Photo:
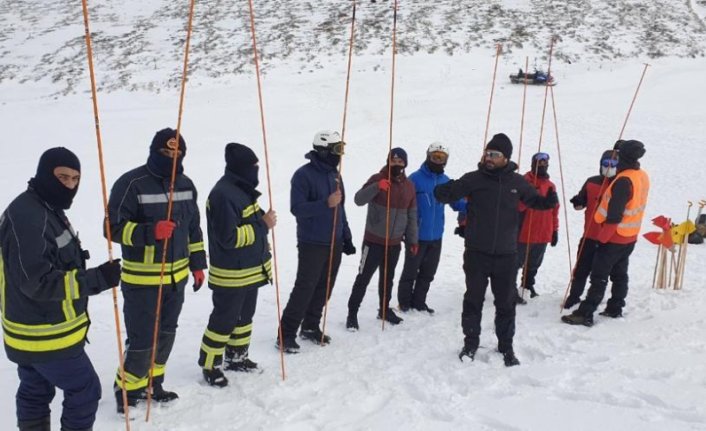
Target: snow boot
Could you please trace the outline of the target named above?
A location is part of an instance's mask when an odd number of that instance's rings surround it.
[[[570,309],[581,302],[581,299],[576,297],[571,297],[573,296],[569,295],[566,300],[563,307],[565,309]]]
[[[51,431],[51,423],[50,418],[48,415],[47,417],[39,419],[34,420],[20,421],[19,420],[17,424],[20,431]]]
[[[612,318],[618,318],[622,317],[622,310],[618,309],[612,309],[606,308],[605,310],[599,313],[602,316],[604,316]]]
[[[128,408],[133,408],[137,406],[141,402],[147,399],[146,389],[141,389],[139,390],[127,391],[127,400]],[[117,411],[118,414],[124,414],[125,412],[124,406],[123,402],[122,391],[117,385],[114,385],[114,391],[116,399]]]
[[[588,327],[593,326],[593,318],[591,314],[587,316],[580,313],[577,310],[572,313],[561,317],[562,322],[572,325],[582,325]]]
[[[412,307],[410,305],[406,304],[400,304],[402,303],[398,304],[398,308],[400,312],[405,313],[411,310]]]
[[[302,328],[300,332],[300,338],[308,340],[318,345],[327,345],[331,343],[331,338],[327,335],[323,334],[321,330],[318,327],[313,329],[306,329]]]
[[[520,362],[515,355],[513,350],[510,350],[503,353],[503,357],[504,363],[506,367],[510,367],[520,365]]]
[[[516,304],[521,305],[527,305],[527,301],[526,300],[522,298],[522,296],[518,293],[516,296]]]
[[[461,350],[458,355],[459,358],[463,363],[464,357],[468,357],[472,361],[474,361],[474,357],[478,349],[471,346],[465,345],[464,346]]]
[[[393,310],[388,308],[388,309],[385,314],[385,320],[391,324],[396,325],[400,324],[403,320],[403,319],[396,315]],[[377,319],[383,319],[382,314],[380,310],[379,309]]]
[[[528,288],[528,289],[530,292],[530,298],[534,298],[540,295],[535,291],[535,289],[533,287],[532,288]]]
[[[413,307],[418,311],[422,312],[426,312],[431,315],[432,314],[434,314],[435,310],[431,308],[429,308],[426,304],[422,304],[422,305]]]
[[[349,312],[348,317],[347,315],[346,326],[347,330],[351,332],[355,332],[359,330],[359,326],[357,316],[357,314],[351,313]]]
[[[259,370],[258,364],[249,359],[249,345],[243,346],[228,346],[226,347],[224,367],[225,371],[247,372],[255,371]]]
[[[179,398],[178,394],[174,392],[164,390],[161,383],[153,383],[152,399],[156,402],[163,403],[167,403],[175,400]]]
[[[300,345],[296,341],[294,337],[284,337],[282,347],[284,352],[290,354],[294,354],[299,353]],[[275,344],[275,348],[279,350],[280,348],[280,341],[278,337]]]
[[[228,380],[220,369],[216,368],[209,370],[207,369],[203,369],[203,375],[206,382],[211,386],[215,387],[220,388],[224,387],[228,385]]]

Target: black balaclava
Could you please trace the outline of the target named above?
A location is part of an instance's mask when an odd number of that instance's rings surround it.
[[[547,165],[543,166],[538,166],[538,161],[537,154],[536,154],[532,156],[531,164],[531,168],[532,172],[534,172],[538,178],[549,178],[548,171],[548,161],[550,160],[547,160]]]
[[[172,158],[164,155],[158,151],[163,148],[170,149],[167,144],[171,139],[176,137],[176,130],[170,128],[166,128],[157,132],[154,137],[150,146],[150,152],[147,163],[148,168],[154,173],[162,177],[171,177],[172,167]],[[177,159],[177,168],[176,173],[180,175],[183,171],[182,162],[186,154],[186,144],[183,136],[179,136],[179,149],[182,153]]]
[[[436,174],[440,174],[444,173],[445,165],[446,164],[441,164],[435,163],[428,159],[425,162],[428,168],[431,172]]]
[[[226,147],[225,152],[226,170],[231,172],[237,175],[254,188],[258,187],[259,181],[258,172],[259,174],[258,158],[252,150],[246,146],[238,143],[229,143]]]
[[[69,189],[61,183],[54,173],[54,169],[58,167],[67,167],[80,172],[80,162],[76,155],[68,149],[61,147],[56,147],[45,151],[40,158],[35,176],[29,182],[30,187],[46,202],[55,209],[69,209],[78,190],[78,185],[73,189]]]

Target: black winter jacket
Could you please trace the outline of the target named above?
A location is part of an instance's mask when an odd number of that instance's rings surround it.
[[[90,321],[87,314],[87,296],[98,293],[110,287],[96,268],[86,270],[84,258],[79,241],[63,211],[53,209],[30,189],[17,197],[0,217],[0,299],[5,348],[9,360],[21,364],[29,364],[72,357],[82,350]]]
[[[551,210],[558,202],[556,193],[552,192],[546,197],[540,196],[532,185],[521,175],[516,173],[517,165],[511,161],[505,167],[491,172],[479,164],[479,169],[468,173],[457,180],[452,180],[435,188],[435,196],[441,203],[451,203],[467,196],[467,219],[465,231],[465,242],[468,249],[491,254],[507,254],[516,253],[519,223],[518,203],[522,202],[528,207],[540,210]]]
[[[120,243],[122,247],[123,267],[121,278],[123,288],[144,287],[159,287],[163,242],[155,239],[154,229],[157,222],[166,219],[168,204],[170,179],[161,177],[151,172],[147,166],[143,165],[122,175],[114,184],[109,201],[109,215],[113,242]],[[197,203],[197,191],[191,180],[186,175],[178,174],[175,181],[171,220],[177,224],[168,243],[164,283],[184,287],[190,271],[194,271],[206,268],[206,259]]]
[[[258,287],[267,284],[272,278],[271,256],[267,239],[268,229],[263,219],[264,212],[259,206],[257,199],[260,194],[236,174],[226,171],[225,175],[216,183],[207,200],[206,209],[208,230],[210,267],[209,272],[209,288],[223,288]]]

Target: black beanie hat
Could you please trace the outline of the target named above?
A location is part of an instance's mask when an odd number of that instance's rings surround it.
[[[241,174],[248,170],[259,161],[259,160],[253,151],[246,146],[238,143],[228,143],[225,149],[225,154],[226,168],[230,171],[237,174]]]
[[[506,159],[510,159],[512,154],[513,148],[512,144],[509,138],[503,133],[495,134],[486,146],[486,150],[493,150],[500,151],[504,155]]]
[[[619,152],[620,160],[629,163],[635,162],[641,158],[645,153],[646,151],[643,143],[639,141],[635,140],[628,140],[626,141],[622,141],[619,146]]]
[[[408,164],[408,159],[407,154],[405,150],[399,147],[398,147],[391,149],[389,156],[389,160],[390,160],[395,157],[397,157],[403,160],[405,168]]]
[[[62,184],[54,174],[54,170],[58,167],[66,167],[80,172],[81,167],[78,157],[71,151],[63,147],[56,147],[45,151],[40,158],[35,177],[30,180],[30,185],[34,190],[42,199],[55,208],[65,209],[69,209],[78,190],[78,186],[73,189],[69,189]]]
[[[164,128],[156,133],[154,137],[150,146],[150,153],[154,153],[158,152],[161,148],[169,148],[167,144],[173,138],[177,136],[176,130],[169,128]],[[186,153],[186,144],[183,136],[179,136],[179,148],[182,152],[182,157],[184,157]]]

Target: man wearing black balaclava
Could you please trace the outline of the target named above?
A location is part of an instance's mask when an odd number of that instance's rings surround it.
[[[152,400],[163,403],[179,398],[176,393],[164,390],[163,385],[166,363],[175,340],[177,323],[184,299],[184,290],[190,271],[193,275],[195,291],[202,286],[205,278],[203,271],[207,267],[197,199],[197,191],[192,182],[183,172],[182,162],[186,154],[186,143],[182,135],[177,139],[175,130],[167,128],[157,132],[153,138],[147,163],[122,175],[114,184],[109,201],[109,214],[112,240],[120,244],[124,261],[121,283],[124,300],[123,308],[128,339],[123,369],[129,378],[126,386],[129,406],[136,405],[147,397],[147,392],[156,308],[164,246],[167,240],[157,349],[154,363]],[[123,383],[118,371],[114,385],[118,413],[124,412],[121,390]],[[172,167],[175,162],[174,190],[170,196],[170,183],[172,179]],[[171,217],[166,219],[170,197],[173,202]]]
[[[255,189],[259,183],[258,172],[258,159],[251,149],[239,143],[229,143],[225,150],[226,167],[224,176],[217,182],[208,197],[206,208],[209,244],[209,274],[208,285],[212,292],[213,308],[202,340],[198,363],[202,368],[205,381],[211,386],[224,387],[229,383],[222,370],[247,372],[257,370],[257,364],[249,359],[249,348],[259,288],[271,282],[272,270],[270,248],[267,237],[268,233],[276,224],[276,214],[272,209],[265,213],[256,202],[261,193]]]
[[[77,156],[67,149],[59,147],[47,150],[40,158],[36,174],[29,182],[29,188],[17,197],[0,216],[0,283],[4,286],[2,296],[4,343],[8,359],[16,363],[20,382],[16,397],[18,426],[20,430],[49,430],[51,421],[49,405],[58,387],[64,392],[63,410],[61,420],[62,430],[92,429],[101,393],[100,381],[84,349],[89,322],[87,311],[87,297],[116,286],[120,278],[120,262],[116,260],[86,270],[88,252],[84,250],[64,211],[70,208],[79,186],[81,166]]]
[[[498,351],[503,354],[505,366],[520,365],[513,349],[515,322],[517,258],[517,244],[519,220],[518,206],[521,201],[528,208],[550,210],[558,204],[556,192],[551,188],[545,197],[539,195],[534,187],[522,176],[516,173],[517,165],[509,160],[512,154],[512,144],[509,138],[501,133],[494,136],[486,146],[483,158],[477,170],[435,188],[435,196],[440,202],[450,203],[464,197],[468,198],[465,238],[464,269],[466,277],[466,292],[464,296],[462,316],[462,327],[464,335],[464,345],[458,357],[462,360],[466,357],[473,359],[478,348],[481,325],[482,308],[489,279],[495,299],[495,327],[498,340]]]
[[[641,169],[639,160],[645,153],[645,148],[642,142],[634,140],[616,142],[618,153],[617,174],[602,196],[593,220],[601,226],[596,237],[599,243],[592,262],[589,288],[586,297],[572,314],[561,317],[563,322],[574,325],[593,326],[593,314],[603,300],[609,277],[613,281],[612,295],[601,315],[612,318],[621,317],[628,291],[628,274],[629,258],[635,246],[644,214],[650,183],[647,173]]]
[[[312,150],[304,156],[310,161],[295,172],[291,180],[290,211],[296,217],[297,229],[298,264],[295,282],[282,316],[276,346],[288,353],[297,353],[300,347],[296,340],[298,330],[301,325],[300,337],[314,343],[325,345],[332,341],[328,335],[323,334],[319,326],[324,307],[334,286],[342,254],[350,255],[356,253],[345,210],[345,190],[338,169],[345,145],[338,132],[326,130],[315,133]],[[332,233],[335,239],[332,246]]]

